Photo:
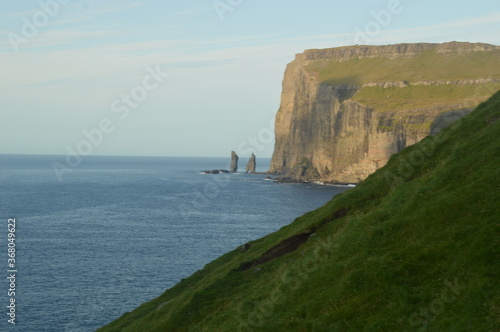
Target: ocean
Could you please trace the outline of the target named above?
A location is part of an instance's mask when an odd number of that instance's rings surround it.
[[[86,332],[93,331],[154,298],[219,256],[247,242],[278,230],[306,212],[322,206],[335,195],[350,188],[309,184],[283,184],[266,180],[266,175],[232,174],[206,175],[203,170],[228,169],[229,158],[119,157],[87,156],[80,165],[58,178],[52,167],[53,162],[65,163],[65,156],[0,155],[0,266],[4,282],[0,283],[1,331],[34,332]],[[264,172],[269,168],[269,159],[257,159],[257,171]],[[12,317],[12,298],[14,302],[15,326],[7,321]],[[8,261],[9,248],[13,246],[15,261]],[[15,229],[9,226],[15,218]]]

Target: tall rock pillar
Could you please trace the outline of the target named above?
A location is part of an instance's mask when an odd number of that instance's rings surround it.
[[[231,154],[231,159],[230,172],[237,172],[238,168],[238,162],[239,158],[235,151],[232,151]]]
[[[255,173],[256,169],[256,158],[254,153],[252,153],[252,155],[249,160],[246,167],[246,172],[249,173]]]

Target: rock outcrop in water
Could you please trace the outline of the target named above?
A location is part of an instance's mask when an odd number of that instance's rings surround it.
[[[405,44],[385,46],[358,46],[319,50],[309,50],[297,55],[295,60],[286,67],[280,108],[277,114],[275,128],[276,142],[269,172],[295,180],[357,183],[387,163],[391,155],[421,140],[430,134],[434,134],[466,114],[500,88],[500,46],[452,42],[444,44]]]
[[[235,151],[232,151],[231,153],[231,157],[230,172],[237,172],[238,168],[238,162],[239,158]]]
[[[203,174],[225,174],[229,173],[229,171],[222,169],[213,169],[215,170],[210,170],[202,171]]]
[[[254,153],[252,153],[252,155],[249,160],[246,167],[246,172],[249,173],[255,173],[256,171],[256,157]]]

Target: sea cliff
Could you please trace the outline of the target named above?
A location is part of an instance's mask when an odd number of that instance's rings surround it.
[[[405,44],[382,46],[357,46],[318,50],[308,50],[298,55],[286,68],[280,107],[275,123],[276,143],[269,173],[278,174],[294,180],[358,183],[386,164],[392,155],[432,134],[436,134],[451,123],[466,115],[500,88],[500,46],[452,42],[443,44]]]

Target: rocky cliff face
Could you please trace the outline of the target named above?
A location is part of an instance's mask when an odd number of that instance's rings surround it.
[[[230,172],[237,172],[238,168],[238,162],[239,158],[235,151],[231,151],[231,157]]]
[[[357,183],[387,163],[390,156],[440,130],[463,116],[500,88],[500,69],[491,70],[487,68],[475,69],[482,58],[483,66],[498,67],[500,56],[500,46],[452,42],[444,44],[406,44],[387,46],[359,46],[322,50],[309,50],[296,56],[295,60],[287,66],[283,83],[281,105],[277,115],[275,128],[276,142],[270,169],[271,173],[280,174],[295,180]],[[371,66],[371,62],[384,64],[382,68]],[[427,68],[427,74],[420,73],[420,65]],[[455,71],[453,66],[452,61],[458,62]],[[441,73],[431,67],[443,68]]]
[[[247,164],[246,169],[246,173],[255,173],[256,171],[256,157],[254,153],[253,152]]]

